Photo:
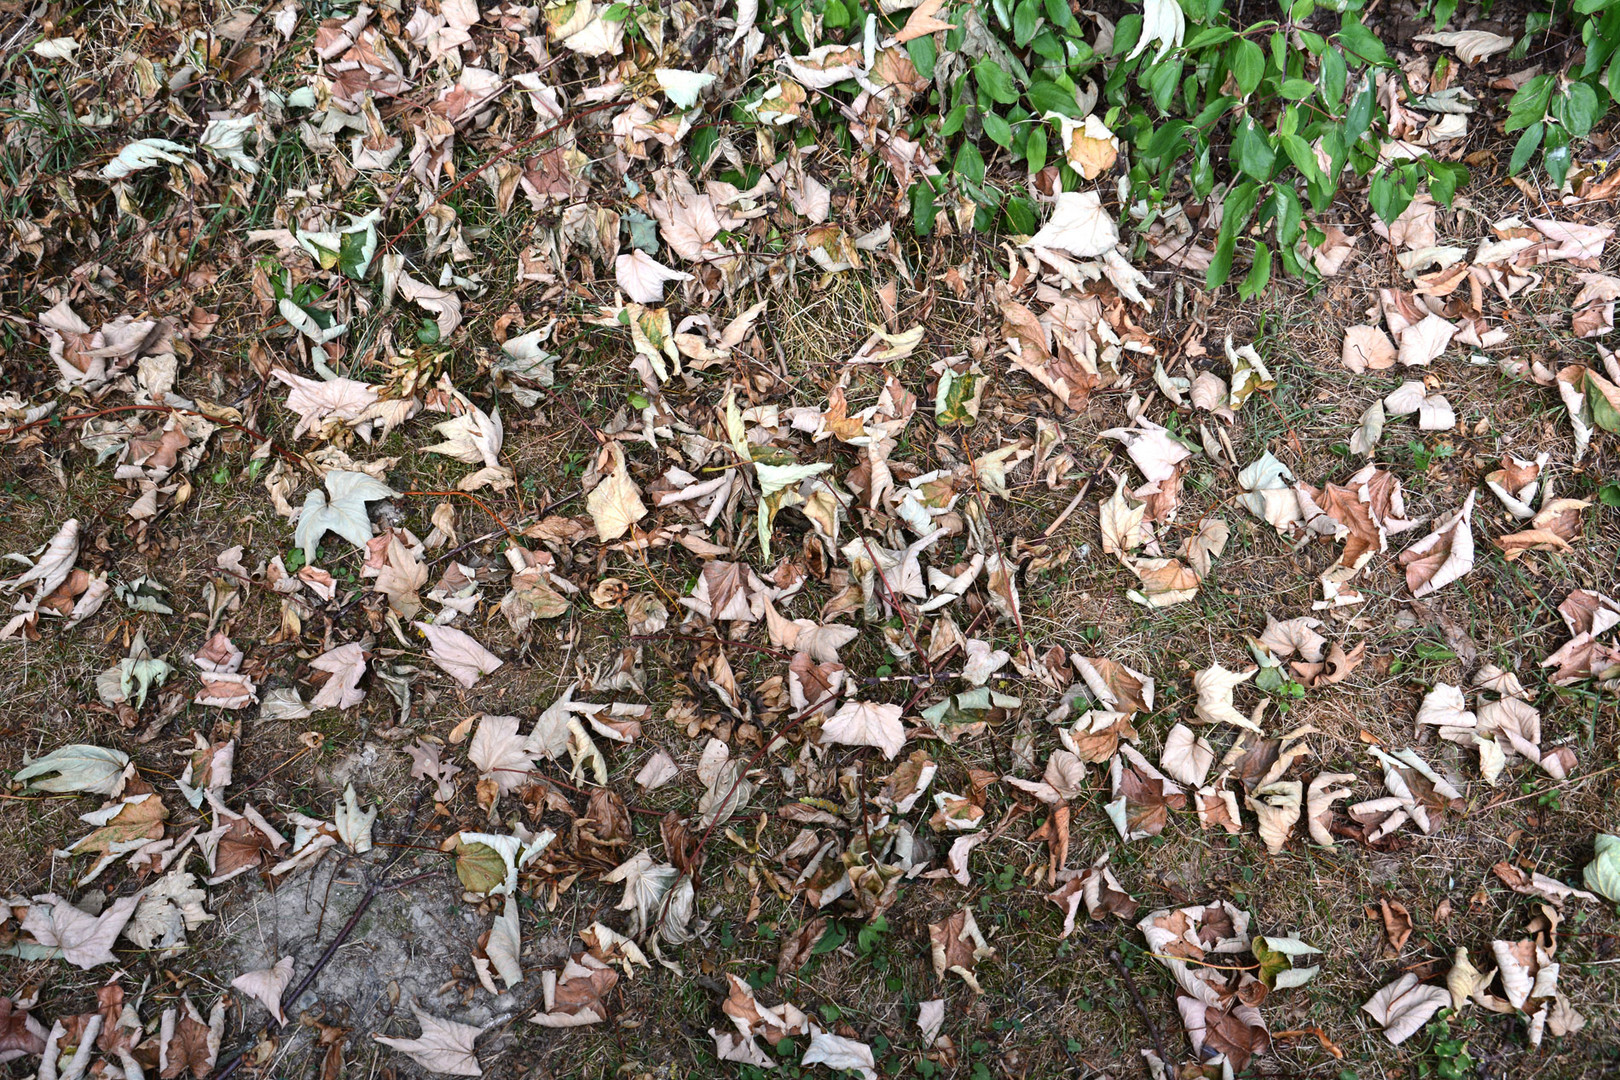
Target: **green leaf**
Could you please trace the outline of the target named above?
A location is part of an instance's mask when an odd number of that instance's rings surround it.
[[[1174,97],[1181,76],[1182,62],[1178,59],[1166,59],[1165,61],[1151,65],[1148,69],[1148,87],[1152,99],[1161,113],[1167,112]]]
[[[943,138],[947,138],[961,131],[965,125],[966,113],[966,104],[962,103],[957,105],[949,111],[942,123],[939,134]]]
[[[1575,0],[1573,7],[1574,11],[1581,14],[1589,14],[1607,9],[1617,2],[1615,0]]]
[[[925,236],[932,232],[937,212],[934,189],[926,179],[922,179],[913,184],[911,191],[911,201],[914,235]]]
[[[1237,36],[1234,30],[1224,26],[1206,26],[1184,42],[1184,48],[1189,52],[1195,51],[1226,42]]]
[[[1247,116],[1234,132],[1231,153],[1233,162],[1241,172],[1259,181],[1269,180],[1274,173],[1276,155],[1268,136]]]
[[[507,874],[506,861],[500,852],[485,843],[458,841],[455,851],[455,870],[464,890],[471,893],[486,894],[506,881]]]
[[[1342,15],[1340,30],[1338,36],[1341,44],[1347,51],[1364,61],[1374,65],[1383,66],[1389,63],[1387,53],[1381,41],[1362,23],[1358,14],[1352,11],[1347,11]]]
[[[985,171],[985,162],[976,145],[971,142],[964,142],[959,149],[955,159],[953,170],[956,174],[976,186],[983,186]]]
[[[1025,158],[1027,167],[1032,173],[1040,171],[1045,165],[1048,152],[1048,136],[1044,125],[1037,125],[1031,131],[1026,144]]]
[[[1043,0],[1048,20],[1055,26],[1066,31],[1079,30],[1079,24],[1065,0]]]
[[[1302,101],[1312,96],[1316,91],[1316,85],[1304,79],[1294,78],[1283,80],[1279,92],[1283,98],[1293,101]]]
[[[1510,160],[1510,175],[1520,172],[1539,148],[1545,135],[1545,124],[1539,121],[1524,130],[1515,147]]]
[[[1585,398],[1592,411],[1594,423],[1603,430],[1613,433],[1620,433],[1620,388],[1588,369],[1585,378]]]
[[[1032,82],[1027,95],[1030,106],[1034,113],[1043,116],[1049,112],[1056,112],[1074,119],[1082,119],[1072,88],[1067,89],[1056,82],[1045,79],[1037,79]]]
[[[1385,223],[1392,223],[1405,210],[1416,194],[1416,174],[1410,161],[1398,167],[1381,170],[1373,179],[1369,189],[1369,201],[1375,212]]]
[[[1116,23],[1112,55],[1116,57],[1124,57],[1133,50],[1141,34],[1143,20],[1140,14],[1133,13],[1122,18]]]
[[[1238,288],[1239,296],[1244,300],[1248,300],[1262,292],[1269,281],[1271,269],[1271,253],[1269,247],[1263,242],[1257,244],[1250,271]]]
[[[1346,116],[1344,138],[1347,146],[1354,146],[1369,128],[1375,102],[1372,81],[1367,79],[1352,101]]]
[[[932,35],[925,35],[913,39],[906,43],[907,53],[920,77],[925,80],[932,80],[937,60],[937,49]]]
[[[1285,153],[1309,184],[1321,184],[1325,179],[1316,159],[1315,153],[1307,142],[1298,135],[1292,134],[1280,137],[1279,142]]]
[[[1007,119],[996,113],[986,113],[981,117],[985,133],[996,143],[1004,148],[1010,148],[1012,144],[1012,131]]]
[[[1468,169],[1459,163],[1440,162],[1425,158],[1424,165],[1429,174],[1429,190],[1434,199],[1447,208],[1451,207],[1455,193],[1459,186],[1468,182],[1470,175]]]
[[[1035,204],[1029,200],[1018,196],[1010,196],[1005,203],[1004,210],[1013,231],[1022,234],[1031,235],[1038,229],[1039,217]]]
[[[1598,500],[1602,505],[1610,507],[1620,507],[1620,483],[1609,483],[1600,488],[1598,495]]]
[[[1604,111],[1604,107],[1594,89],[1586,83],[1577,81],[1568,84],[1561,102],[1562,119],[1571,136],[1575,138],[1584,138]]]
[[[1343,99],[1347,82],[1347,70],[1343,54],[1336,49],[1331,49],[1323,54],[1319,74],[1323,99],[1331,107],[1336,108]]]
[[[1228,279],[1236,247],[1236,241],[1252,215],[1259,191],[1259,184],[1246,181],[1232,188],[1227,194],[1223,208],[1223,216],[1218,235],[1215,255],[1206,273],[1206,286],[1211,289],[1217,288]]]
[[[1510,134],[1544,120],[1555,84],[1553,76],[1544,74],[1532,78],[1517,90],[1508,103],[1508,114],[1503,131]]]
[[[1620,836],[1608,834],[1597,834],[1594,845],[1594,859],[1583,869],[1583,880],[1587,889],[1604,897],[1614,903],[1620,903]]]
[[[1433,10],[1436,31],[1442,30],[1455,12],[1457,5],[1457,0],[1436,0]]]
[[[1572,162],[1572,157],[1567,130],[1557,125],[1548,127],[1543,144],[1543,156],[1542,163],[1553,185],[1558,188],[1562,187]]]
[[[1040,24],[1041,14],[1041,0],[1020,0],[1013,12],[1013,32],[1015,44],[1021,47],[1027,47]]]
[[[631,10],[628,4],[622,2],[613,4],[601,13],[600,18],[606,22],[623,22],[629,15]]]
[[[1173,120],[1152,133],[1143,149],[1144,154],[1151,159],[1161,158],[1184,145],[1184,141],[1180,136],[1190,127],[1186,121]]]
[[[1009,105],[1018,101],[1019,95],[1010,74],[987,55],[979,60],[973,68],[974,79],[977,86],[998,104]]]
[[[1035,36],[1030,45],[1031,50],[1044,59],[1054,64],[1061,64],[1065,61],[1066,53],[1063,42],[1048,28],[1043,27]]]
[[[1228,62],[1231,73],[1242,95],[1247,98],[1258,86],[1264,72],[1265,62],[1264,54],[1260,47],[1244,37],[1234,42]]]

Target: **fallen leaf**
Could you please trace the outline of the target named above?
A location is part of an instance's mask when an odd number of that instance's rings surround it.
[[[13,780],[31,782],[30,789],[56,793],[83,792],[117,797],[123,790],[127,779],[133,775],[129,757],[121,751],[87,744],[75,744],[62,747],[44,756],[27,763],[13,774]]]
[[[1460,578],[1470,571],[1474,564],[1474,548],[1470,521],[1476,493],[1471,489],[1462,507],[1438,523],[1433,531],[1400,554],[1399,559],[1405,569],[1407,584],[1414,597],[1423,597]]]
[[[822,736],[824,741],[853,746],[873,746],[882,750],[886,759],[892,760],[900,750],[906,740],[901,718],[902,710],[899,705],[869,703],[852,701],[846,703],[822,725]]]
[[[619,539],[636,522],[646,516],[647,510],[640,498],[640,490],[628,474],[622,448],[614,442],[608,449],[613,465],[607,475],[591,492],[587,499],[587,508],[596,526],[598,537],[604,542]]]
[[[35,899],[21,922],[21,929],[32,936],[40,945],[57,950],[55,955],[84,970],[116,961],[110,948],[133,915],[142,894],[137,893],[112,900],[99,915],[90,915],[56,894],[46,894]]]
[[[286,1019],[282,1009],[281,998],[292,978],[294,966],[293,958],[289,956],[280,959],[270,968],[247,972],[232,980],[231,985],[260,1002],[278,1022],[285,1024]]]
[[[1380,990],[1361,1008],[1383,1027],[1386,1038],[1394,1045],[1399,1045],[1418,1032],[1439,1009],[1450,1005],[1450,993],[1443,988],[1422,984],[1416,974],[1408,973]]]
[[[471,689],[483,675],[489,674],[501,667],[503,662],[469,635],[458,629],[418,621],[412,624],[429,640],[429,659],[464,687]]]
[[[475,1040],[483,1031],[478,1027],[440,1019],[428,1014],[413,1003],[412,1008],[422,1032],[415,1038],[372,1036],[376,1041],[404,1053],[420,1066],[432,1072],[457,1076],[482,1076],[482,1071],[474,1051]]]
[[[302,509],[295,532],[295,544],[303,549],[307,565],[314,565],[317,560],[317,549],[322,538],[328,532],[335,533],[356,547],[364,548],[375,534],[366,509],[367,502],[398,497],[398,493],[379,480],[365,473],[334,470],[326,473],[324,482],[331,499],[317,487],[310,492]]]
[[[1383,330],[1375,326],[1362,324],[1347,328],[1343,342],[1341,360],[1345,368],[1359,374],[1367,370],[1384,370],[1393,366],[1397,355],[1395,346]]]

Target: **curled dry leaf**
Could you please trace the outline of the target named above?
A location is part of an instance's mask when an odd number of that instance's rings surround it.
[[[1391,1044],[1399,1045],[1418,1032],[1439,1009],[1450,1004],[1450,994],[1446,989],[1421,983],[1416,974],[1407,973],[1398,980],[1380,989],[1361,1009],[1382,1026],[1385,1035]]]
[[[1210,724],[1225,723],[1260,734],[1261,730],[1257,723],[1245,716],[1235,708],[1233,698],[1235,688],[1252,677],[1257,669],[1241,672],[1230,671],[1217,663],[1194,674],[1193,683],[1198,698],[1195,713],[1199,719]]]
[[[1381,328],[1369,325],[1357,325],[1347,328],[1343,343],[1341,360],[1345,367],[1358,374],[1370,370],[1384,370],[1394,366],[1396,358],[1396,348]]]
[[[1402,552],[1399,558],[1405,569],[1407,583],[1414,596],[1421,598],[1460,578],[1471,570],[1474,564],[1474,545],[1470,522],[1476,493],[1470,491],[1462,507],[1438,523],[1432,532]]]

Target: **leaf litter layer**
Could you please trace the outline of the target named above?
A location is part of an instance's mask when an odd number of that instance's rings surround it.
[[[945,42],[958,9],[924,2],[873,25],[871,49],[802,48],[752,4],[703,17],[583,5],[311,14],[292,4],[206,23],[198,57],[249,88],[187,91],[171,55],[79,32],[38,38],[6,153],[75,153],[62,184],[17,183],[7,384],[0,406],[14,506],[6,515],[10,860],[3,1054],[42,1075],[685,1074],[1031,1075],[1412,1071],[1477,1055],[1597,1074],[1613,1059],[1615,842],[1616,521],[1613,231],[1581,176],[1563,194],[1485,187],[1446,210],[1424,195],[1373,225],[1353,184],[1298,253],[1324,280],[1241,303],[1198,287],[1199,233],[1135,235],[1106,176],[1126,149],[1093,113],[1064,150],[1082,185],[1034,177],[1039,226],[992,246],[953,187],[926,242],[900,227],[908,177],[947,165],[931,142],[900,136],[918,92],[911,41]],[[1452,79],[1442,48],[1515,77],[1493,40],[1443,35],[1400,58],[1408,82]],[[121,117],[100,142],[49,110],[61,99]],[[1149,38],[1177,44],[1175,13],[1154,3]],[[208,109],[189,129],[153,102]],[[1412,89],[1375,75],[1396,109]]]

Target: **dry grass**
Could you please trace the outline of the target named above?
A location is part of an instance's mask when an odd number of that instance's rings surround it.
[[[1069,940],[1037,880],[1046,849],[1026,839],[1042,816],[1025,814],[971,858],[972,885],[918,879],[865,941],[855,918],[839,920],[848,941],[793,973],[775,969],[780,942],[816,913],[760,884],[761,861],[723,831],[712,838],[700,896],[705,938],[619,988],[606,1026],[549,1032],[513,1019],[538,1005],[532,978],[482,1045],[487,1075],[507,1077],[723,1076],[706,1029],[722,1027],[727,973],[755,980],[765,1001],[787,1000],[868,1040],[886,1039],[893,1064],[922,1074],[916,1003],[945,995],[956,1055],[947,1076],[1046,1077],[1138,1076],[1148,1030],[1108,952],[1118,948],[1166,1048],[1185,1049],[1170,986],[1125,924],[1082,922]],[[1180,526],[1220,513],[1233,527],[1232,543],[1194,603],[1149,612],[1124,599],[1130,575],[1099,552],[1096,501],[1123,463],[1097,433],[1123,420],[1128,391],[1098,393],[1087,413],[1059,415],[1046,392],[994,359],[980,424],[965,432],[937,432],[923,390],[932,360],[999,343],[999,316],[986,296],[1006,257],[982,242],[905,240],[904,255],[922,294],[886,267],[826,277],[802,266],[791,289],[752,286],[711,316],[717,325],[768,294],[763,352],[668,395],[695,427],[714,426],[712,383],[731,375],[761,403],[821,406],[828,388],[848,374],[853,408],[875,401],[885,371],[843,363],[885,314],[875,289],[896,278],[899,329],[926,320],[928,339],[896,372],[925,402],[896,457],[920,471],[1034,434],[1037,416],[1058,421],[1079,476],[1102,478],[1051,540],[1067,561],[1023,580],[1023,636],[1034,643],[1123,660],[1159,678],[1160,708],[1140,726],[1143,753],[1156,760],[1166,729],[1191,711],[1190,673],[1217,660],[1235,668],[1266,617],[1308,614],[1315,575],[1333,555],[1325,544],[1298,551],[1227,503],[1232,471],[1202,460],[1187,481]],[[1428,1039],[1392,1050],[1355,1009],[1384,982],[1521,931],[1536,905],[1500,886],[1488,868],[1503,858],[1573,881],[1597,830],[1614,830],[1620,721],[1612,704],[1577,691],[1540,691],[1547,743],[1572,739],[1582,766],[1562,785],[1518,767],[1498,789],[1470,783],[1468,813],[1433,837],[1406,836],[1388,849],[1290,847],[1269,857],[1256,837],[1204,833],[1184,814],[1152,841],[1122,846],[1103,812],[1105,772],[1074,808],[1073,867],[1109,851],[1122,882],[1148,908],[1226,898],[1252,911],[1262,931],[1295,934],[1325,950],[1323,973],[1308,987],[1266,1005],[1273,1030],[1322,1026],[1346,1055],[1339,1061],[1310,1039],[1291,1040],[1251,1067],[1255,1076],[1416,1076]],[[1391,560],[1375,560],[1360,580],[1369,602],[1332,617],[1334,636],[1366,642],[1370,659],[1350,679],[1295,704],[1285,723],[1313,725],[1319,764],[1372,778],[1364,745],[1415,746],[1444,769],[1474,775],[1455,748],[1414,733],[1411,717],[1426,686],[1465,679],[1469,654],[1532,674],[1562,635],[1554,607],[1573,586],[1612,587],[1620,552],[1620,514],[1596,507],[1573,555],[1506,562],[1483,542],[1506,523],[1482,502],[1479,567],[1433,600],[1413,605]],[[1229,434],[1243,462],[1271,448],[1306,482],[1344,479],[1357,465],[1338,450],[1362,409],[1400,382],[1392,373],[1352,376],[1337,363],[1343,327],[1363,320],[1376,286],[1399,281],[1393,263],[1364,255],[1352,274],[1311,293],[1285,283],[1251,305],[1203,296],[1191,281],[1156,273],[1162,294],[1180,291],[1185,307],[1151,326],[1167,347],[1191,320],[1203,324],[1204,365],[1220,370],[1223,335],[1257,344],[1281,382],[1275,395],[1251,401]],[[193,499],[164,519],[144,552],[122,532],[129,494],[59,436],[25,453],[0,455],[0,551],[29,550],[69,515],[93,522],[115,577],[158,576],[197,610],[206,567],[223,547],[243,543],[249,567],[286,550],[288,530],[242,473],[244,447],[214,449],[204,469],[230,464],[225,484],[199,477]],[[628,421],[638,384],[618,338],[580,325],[590,282],[569,282],[575,293],[546,299],[499,284],[468,308],[468,350],[451,358],[456,381],[483,396],[494,321],[511,308],[560,315],[569,328],[555,397],[527,415],[502,405],[519,488],[500,509],[514,518],[583,513],[578,486],[599,429]],[[376,692],[353,715],[312,717],[313,750],[301,724],[244,722],[236,769],[261,809],[321,811],[349,778],[382,797],[385,842],[432,849],[456,823],[411,813],[399,714],[388,695]],[[76,634],[0,645],[0,724],[19,756],[73,741],[127,743],[144,771],[171,775],[192,733],[215,731],[218,717],[184,703],[143,743],[91,708],[94,675],[114,660],[136,623],[111,609]],[[1413,514],[1435,516],[1455,506],[1504,451],[1568,462],[1567,427],[1553,392],[1468,365],[1454,354],[1437,366],[1464,430],[1419,438],[1410,420],[1391,420],[1378,459],[1404,477]],[[1600,1077],[1620,1070],[1620,925],[1611,909],[1575,904],[1561,930],[1562,987],[1590,1020],[1584,1033],[1527,1050],[1520,1021],[1470,1012],[1460,1024],[1485,1077]],[[478,712],[533,714],[626,645],[624,615],[583,602],[523,643],[483,612],[476,631],[509,664],[470,692],[431,676],[418,681],[407,728],[441,738]],[[191,374],[275,439],[290,442],[293,421],[247,361],[269,321],[248,292],[253,257],[225,236],[200,302],[220,306],[222,319]],[[214,894],[220,918],[194,935],[194,949],[174,959],[127,956],[132,970],[161,972],[152,1000],[211,994],[229,980],[264,887],[243,877]],[[80,830],[84,800],[10,795],[0,803],[8,894],[63,888],[71,868],[49,854]],[[1026,701],[1020,715],[987,735],[940,748],[939,790],[964,791],[971,768],[1033,775],[1056,742],[1043,717],[1055,695],[1008,682]],[[671,640],[644,648],[647,694],[657,717],[643,743],[610,751],[615,778],[629,778],[658,747],[690,765],[704,743],[662,717],[676,698],[704,698],[689,675],[696,646]],[[556,961],[592,920],[617,923],[618,890],[581,878],[555,904],[525,909],[531,969]],[[382,663],[432,667],[358,607],[330,606],[298,642],[265,650],[276,683],[302,678],[316,643],[371,632]],[[998,954],[981,965],[982,997],[933,976],[926,927],[969,903]],[[414,1074],[363,1036],[410,1030],[406,1006],[375,995],[348,1003],[321,982],[315,1002],[356,1026],[349,1075]],[[663,550],[650,561],[620,552],[563,568],[585,586],[605,575],[673,597],[688,593],[698,560]],[[1551,334],[1570,289],[1559,280],[1507,309],[1514,352],[1553,361],[1586,349]],[[1037,540],[1074,494],[1016,476],[1011,499],[987,502],[996,536]],[[434,438],[421,423],[358,456],[400,456],[395,486],[445,491],[464,469],[417,452]],[[467,190],[462,219],[483,235],[487,279],[505,284],[530,230],[506,226],[478,186]],[[3,961],[8,987],[47,983],[53,1008],[88,1009],[97,979],[53,965]],[[1559,469],[1560,494],[1586,497],[1620,473],[1614,439],[1599,439],[1581,470]],[[658,813],[692,810],[698,793],[688,783],[637,797],[637,841],[656,847]],[[290,140],[253,216],[262,225],[281,192],[311,180],[315,163]],[[1418,928],[1400,959],[1385,959],[1375,907],[1382,897],[1406,903]],[[772,817],[774,790],[731,825],[776,852],[798,829]],[[153,650],[177,658],[203,641],[202,622],[143,619]],[[462,904],[450,873],[413,885],[412,898],[450,925]],[[1512,206],[1512,193],[1488,187],[1450,226],[1464,239]],[[312,1077],[320,1054],[303,1029],[278,1048],[274,1076]],[[239,642],[264,642],[276,631],[276,608],[259,598],[231,622]],[[471,997],[466,960],[423,1005],[450,1011]],[[781,666],[748,653],[732,657],[739,684],[753,690]],[[341,887],[308,903],[327,928],[339,923],[355,895]],[[850,652],[852,671],[871,674],[887,659],[868,633]],[[862,754],[835,747],[820,768],[865,776]],[[421,535],[435,500],[403,501],[397,511]],[[0,389],[37,390],[45,367],[0,375]],[[1009,791],[991,789],[987,820],[1002,823],[1016,808]],[[948,265],[978,284],[963,298],[936,284]],[[635,476],[650,480],[656,462],[646,447],[627,443]],[[495,529],[478,509],[462,507],[467,539]],[[495,540],[457,554],[472,565],[500,559]],[[985,622],[997,647],[1014,648],[1019,629]],[[362,951],[396,930],[382,922],[356,936]],[[444,868],[441,856],[412,851],[412,873]],[[871,228],[885,210],[862,204],[849,212]],[[788,512],[780,536],[796,543],[804,528]],[[800,752],[798,744],[760,763],[772,771]],[[386,325],[378,315],[355,329],[361,341]],[[1135,371],[1134,391],[1151,387],[1151,365]],[[904,699],[900,686],[879,684],[871,695]],[[150,300],[178,305],[180,290],[164,288]],[[746,528],[727,539],[751,554]],[[1432,461],[1419,469],[1409,439]]]

